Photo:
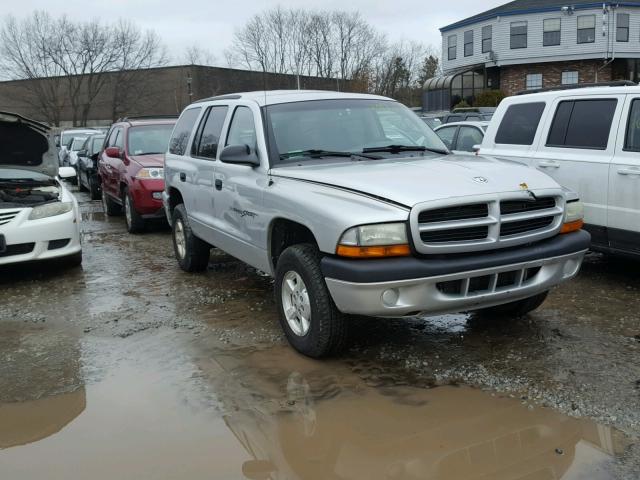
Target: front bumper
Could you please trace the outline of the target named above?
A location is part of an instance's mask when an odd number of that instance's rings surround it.
[[[7,247],[6,251],[0,254],[0,265],[4,265],[22,262],[45,260],[64,257],[77,253],[81,251],[78,210],[75,206],[71,211],[64,214],[36,220],[27,220],[32,208],[0,210],[0,212],[14,211],[19,210],[18,214],[7,224],[0,226],[0,234],[4,235]]]
[[[338,309],[345,313],[373,316],[396,317],[419,314],[439,314],[475,310],[527,298],[546,291],[575,276],[578,272],[590,242],[590,236],[587,232],[582,231],[563,235],[528,246],[510,250],[441,259],[404,258],[377,260],[346,260],[333,257],[324,257],[321,264],[328,288]]]
[[[160,218],[164,217],[164,213],[162,199],[153,197],[154,193],[160,197],[160,193],[164,191],[164,179],[140,179],[134,178],[129,186],[129,190],[133,198],[137,212],[145,218]]]

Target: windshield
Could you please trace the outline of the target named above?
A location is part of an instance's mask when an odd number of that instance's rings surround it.
[[[397,155],[401,153],[405,156],[413,149],[417,152],[433,149],[446,153],[446,147],[436,134],[424,122],[405,106],[394,101],[371,99],[338,99],[299,102],[271,105],[266,108],[267,119],[280,159],[293,158],[297,159],[313,157],[307,152],[314,151],[362,153],[372,149],[380,149],[391,146],[397,147],[378,154],[378,158]]]
[[[75,136],[71,145],[70,151],[78,151],[82,149],[85,142],[87,138],[86,136],[82,137]]]
[[[93,136],[91,139],[90,155],[92,155],[98,153],[101,149],[104,142],[105,136]]]
[[[147,125],[131,127],[128,132],[128,152],[132,155],[144,155],[165,153],[168,147],[169,139],[173,129],[174,124],[158,124],[154,125]]]

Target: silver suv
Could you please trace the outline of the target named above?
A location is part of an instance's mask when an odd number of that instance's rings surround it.
[[[173,232],[175,256],[184,271],[205,270],[213,245],[275,278],[276,300],[283,328],[290,343],[300,352],[314,358],[335,353],[345,346],[349,314],[390,317],[478,310],[494,314],[521,315],[540,306],[550,289],[577,274],[591,237],[582,230],[582,205],[575,194],[562,188],[546,174],[518,164],[488,158],[451,155],[437,135],[406,107],[388,98],[368,95],[304,91],[275,91],[226,95],[200,101],[186,107],[175,127],[166,157],[164,203]]]

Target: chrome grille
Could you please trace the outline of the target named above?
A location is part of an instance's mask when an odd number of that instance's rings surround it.
[[[0,211],[0,225],[2,225],[7,224],[17,216],[20,212],[20,210],[12,211],[6,210],[2,210],[4,211]]]
[[[559,191],[554,193],[539,194],[534,200],[528,192],[494,195],[487,195],[449,199],[416,205],[411,213],[411,228],[416,250],[423,254],[430,254],[479,251],[506,247],[530,242],[553,236],[558,232],[562,222],[564,211],[564,198]]]

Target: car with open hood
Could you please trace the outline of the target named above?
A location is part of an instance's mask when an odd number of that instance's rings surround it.
[[[191,271],[207,269],[211,245],[273,276],[281,325],[290,343],[301,352],[314,358],[335,353],[345,346],[350,314],[385,317],[399,317],[467,311],[520,316],[540,306],[550,289],[577,275],[591,236],[582,230],[582,205],[576,194],[564,188],[547,175],[519,163],[481,157],[452,155],[437,135],[408,108],[386,97],[347,93],[308,91],[274,91],[225,95],[197,102],[185,108],[173,131],[166,156],[164,203],[172,228],[175,255],[182,270]]]
[[[77,200],[61,181],[61,177],[72,178],[76,171],[70,167],[59,167],[55,144],[49,126],[26,118],[14,113],[0,112],[0,265],[40,260],[63,259],[68,265],[79,265],[82,260],[79,226],[80,218]]]

